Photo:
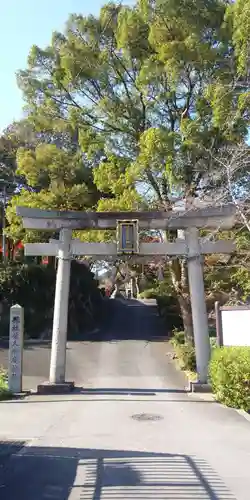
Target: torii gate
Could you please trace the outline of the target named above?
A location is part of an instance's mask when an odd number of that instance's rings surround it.
[[[23,218],[23,226],[27,229],[46,230],[51,231],[60,230],[60,240],[52,240],[48,243],[33,243],[25,245],[25,254],[31,256],[43,255],[50,256],[57,256],[58,261],[55,296],[50,371],[49,382],[47,386],[50,391],[71,389],[74,384],[65,382],[68,304],[70,277],[70,264],[72,255],[107,257],[128,254],[137,257],[183,256],[187,258],[188,271],[197,367],[198,381],[202,384],[207,383],[208,366],[210,355],[210,347],[203,277],[202,255],[210,253],[231,253],[236,249],[233,241],[206,241],[199,238],[199,228],[214,229],[214,228],[229,229],[234,226],[236,211],[234,205],[230,205],[201,209],[192,209],[185,212],[96,212],[50,211],[17,206],[17,214]],[[122,235],[117,243],[87,243],[72,239],[72,230],[93,229],[102,230],[107,229],[118,230],[117,236]],[[139,230],[152,230],[182,229],[185,233],[185,239],[177,239],[173,242],[155,243],[139,243],[138,234]],[[118,232],[122,224],[127,226],[129,244],[126,249],[126,235],[124,247],[122,234]]]

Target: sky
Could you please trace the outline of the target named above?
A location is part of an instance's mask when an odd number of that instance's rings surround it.
[[[20,69],[25,69],[28,55],[30,49],[33,44],[44,47],[50,43],[51,37],[53,31],[62,31],[69,14],[74,13],[80,13],[84,15],[91,13],[98,14],[100,7],[105,3],[105,0],[43,0],[39,2],[35,0],[0,0],[1,5],[0,14],[0,132],[15,120],[22,118],[22,109],[23,105],[22,96],[17,86],[16,79],[16,72]],[[133,0],[129,0],[125,2],[131,4]]]

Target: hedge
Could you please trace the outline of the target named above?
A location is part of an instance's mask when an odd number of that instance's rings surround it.
[[[19,304],[24,307],[25,319],[25,328],[27,336],[36,337],[44,330],[49,327],[52,316],[52,312],[53,296],[55,284],[55,269],[51,266],[45,266],[33,264],[29,265],[25,264],[11,263],[6,266],[0,266],[0,292],[3,298],[3,302],[4,308],[1,323],[1,335],[8,336],[9,330],[9,311],[11,306],[15,304]]]
[[[246,411],[250,411],[250,347],[224,347],[213,349],[209,370],[209,375],[213,391],[219,401],[224,404],[231,407],[242,409]]]
[[[1,335],[8,336],[9,324],[9,310],[11,306],[17,303],[24,307],[25,321],[25,335],[32,338],[40,337],[44,333],[49,337],[52,325],[56,276],[56,271],[54,267],[49,265],[25,264],[12,263],[7,266],[0,266],[0,292],[4,300],[4,310],[0,325],[1,331]],[[104,315],[104,304],[106,304],[98,287],[98,283],[94,280],[94,276],[85,265],[73,260],[71,270],[71,278],[69,302],[69,318],[68,329],[71,335],[81,335],[85,332],[94,328],[103,321]]]

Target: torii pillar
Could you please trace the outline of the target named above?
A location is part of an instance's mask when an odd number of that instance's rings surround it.
[[[62,384],[67,385],[75,384],[65,382],[66,353],[67,337],[68,315],[68,308],[70,281],[71,253],[71,246],[72,230],[68,229],[62,229],[60,232],[60,237],[61,247],[58,251],[58,264],[56,282],[53,327],[51,357],[50,372],[49,381],[51,385],[56,384],[57,386]]]
[[[196,356],[197,373],[198,377],[198,384],[202,385],[207,384],[208,374],[208,369],[211,351],[208,326],[208,322],[204,284],[203,269],[203,258],[200,247],[199,238],[199,233],[198,229],[191,227],[184,232],[188,250],[187,264],[188,268],[188,277],[192,315],[194,339]]]

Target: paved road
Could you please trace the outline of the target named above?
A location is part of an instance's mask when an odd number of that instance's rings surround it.
[[[126,308],[127,301],[111,301],[110,303],[110,310],[111,320],[104,331],[89,334],[83,341],[72,341],[67,343],[67,361],[66,376],[67,380],[74,380],[78,386],[89,384],[94,377],[94,385],[101,368],[100,375],[103,381],[103,374],[107,375],[111,368],[110,361],[105,353],[105,349],[112,352],[112,358],[116,361],[112,365],[112,378],[118,369],[117,375],[122,375],[121,371],[128,364],[127,372],[132,376],[139,375],[139,367],[130,365],[131,356],[136,359],[142,347],[147,346],[148,342],[154,340],[157,345],[164,337],[163,326],[159,320],[156,326],[157,312],[155,308],[155,301],[149,300],[141,302],[131,301]],[[30,341],[24,346],[23,367],[23,390],[36,389],[38,384],[48,379],[49,373],[51,343],[47,342],[39,343]],[[8,343],[0,341],[0,365],[7,369],[8,365]],[[118,384],[122,381],[120,377]],[[107,372],[107,362],[109,367]]]
[[[205,401],[197,396],[188,395],[185,391],[182,376],[176,373],[172,363],[166,354],[166,346],[156,335],[161,333],[161,326],[158,322],[154,307],[131,303],[130,307],[119,305],[115,309],[111,326],[91,342],[79,343],[70,343],[68,352],[70,376],[76,376],[79,387],[73,396],[42,397],[32,396],[21,401],[0,403],[0,465],[0,500],[7,500],[91,500],[162,499],[180,500],[230,499],[250,500],[250,423],[233,410],[227,409],[209,400]]]

